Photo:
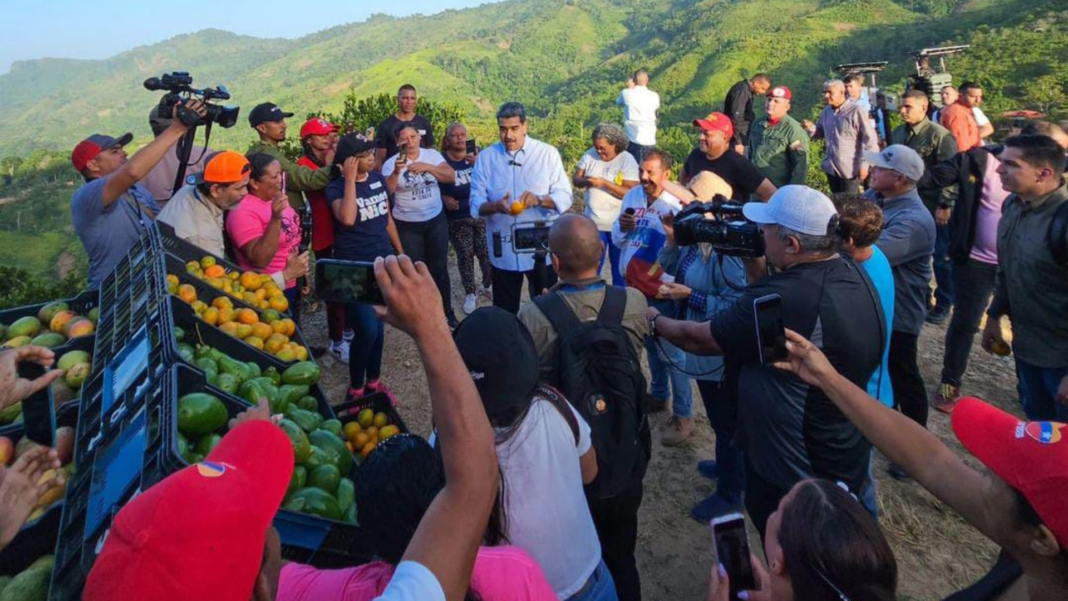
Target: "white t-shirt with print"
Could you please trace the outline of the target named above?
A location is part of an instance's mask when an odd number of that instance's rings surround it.
[[[639,167],[637,162],[629,152],[623,151],[610,161],[603,161],[592,147],[580,159],[577,168],[583,170],[586,177],[598,177],[619,185],[624,181],[639,181]],[[593,219],[599,231],[610,232],[613,224],[618,217],[622,201],[604,189],[591,186],[586,189],[586,205],[585,214]]]
[[[393,214],[394,218],[406,222],[424,222],[432,219],[442,212],[443,204],[439,184],[436,178],[431,173],[414,174],[409,172],[408,166],[414,162],[421,162],[436,166],[445,163],[445,159],[438,150],[421,148],[417,158],[406,162],[398,177]],[[382,176],[388,178],[393,174],[398,154],[386,159],[382,166]]]
[[[587,503],[582,482],[580,459],[591,447],[590,428],[579,414],[571,409],[579,425],[579,441],[576,446],[574,434],[566,420],[549,401],[536,398],[519,428],[511,438],[497,446],[498,459],[504,482],[507,523],[507,536],[511,544],[523,548],[540,564],[551,587],[560,599],[567,599],[582,588],[601,561],[601,548]]]

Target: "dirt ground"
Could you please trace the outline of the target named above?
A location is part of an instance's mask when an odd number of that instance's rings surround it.
[[[657,426],[667,419],[666,413],[653,416],[653,456],[645,480],[645,495],[640,515],[637,561],[642,578],[643,596],[649,601],[704,599],[713,558],[708,527],[690,518],[690,506],[715,490],[714,483],[697,474],[696,461],[714,457],[714,437],[695,386],[693,393],[697,425],[694,436],[682,446],[670,448],[659,445]],[[881,525],[896,555],[899,572],[899,599],[903,601],[939,600],[975,581],[993,564],[998,549],[954,513],[913,482],[897,482],[886,475],[887,461],[876,452],[876,474]],[[430,432],[430,413],[425,376],[411,338],[387,325],[382,379],[400,398],[399,410],[413,432],[425,436]],[[982,351],[976,341],[965,380],[965,393],[994,403],[1021,416],[1015,388],[1016,382],[1011,358],[994,357]],[[946,326],[927,325],[920,336],[919,363],[930,392],[938,385]],[[343,401],[348,382],[347,367],[328,355],[322,359],[325,391],[334,404]],[[929,428],[972,465],[978,465],[955,440],[947,415],[931,410]],[[306,311],[302,325],[306,337],[312,345],[326,345],[325,310]],[[453,302],[457,315],[462,317],[463,293],[454,259],[450,256]],[[750,541],[757,550],[759,538],[750,523]]]

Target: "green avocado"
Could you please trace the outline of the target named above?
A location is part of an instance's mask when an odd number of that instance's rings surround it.
[[[297,407],[308,411],[318,411],[318,400],[313,396],[309,395],[305,395],[295,402]]]
[[[189,438],[194,438],[215,432],[224,426],[229,419],[229,415],[224,404],[215,396],[205,393],[190,393],[178,399],[178,414],[177,423],[179,432]]]
[[[340,520],[342,516],[338,503],[334,496],[322,489],[315,487],[305,487],[294,493],[291,498],[291,502],[304,502],[302,512],[316,515],[333,520]]]
[[[49,587],[54,559],[50,556],[44,556],[10,581],[0,594],[0,601],[44,601],[48,598]]]
[[[199,439],[196,444],[194,449],[196,453],[205,456],[209,455],[212,450],[218,445],[222,437],[218,434],[209,434]]]

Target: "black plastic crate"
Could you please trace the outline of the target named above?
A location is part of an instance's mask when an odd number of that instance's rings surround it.
[[[184,263],[194,260],[199,262],[203,257],[210,256],[214,257],[217,263],[229,270],[243,271],[239,266],[225,257],[213,254],[202,248],[178,237],[173,227],[166,223],[155,221],[160,235],[161,243],[166,253],[172,255],[181,260],[184,273]]]
[[[68,304],[69,308],[80,316],[87,317],[90,311],[99,306],[97,292],[91,290],[82,292],[77,296],[70,299],[56,299]],[[0,324],[10,325],[15,321],[23,317],[32,316],[36,317],[41,309],[46,305],[56,301],[47,302],[0,311]],[[73,345],[79,340],[93,336],[96,334],[70,339],[61,346],[52,348],[58,353],[75,348]],[[40,333],[49,332],[49,324],[43,324],[44,328]]]
[[[54,504],[41,516],[23,526],[15,537],[0,553],[0,575],[14,575],[24,570],[37,559],[42,556],[54,553],[58,537],[64,501],[60,501]],[[56,421],[58,427],[76,427],[79,408],[74,404],[67,404],[57,412]],[[5,436],[17,444],[24,434],[24,427],[18,424],[0,430],[0,436]]]
[[[380,392],[371,394],[361,398],[334,406],[333,410],[339,420],[344,424],[355,421],[359,412],[366,408],[370,408],[376,413],[382,412],[386,414],[394,425],[398,427],[401,433],[406,433],[410,431],[401,415],[392,404],[386,394]]]

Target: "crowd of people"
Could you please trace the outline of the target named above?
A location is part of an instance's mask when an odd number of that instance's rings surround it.
[[[248,113],[259,140],[245,154],[207,149],[183,188],[167,188],[177,166],[173,148],[191,127],[180,114],[150,116],[155,139],[127,158],[131,136],[92,135],[74,149],[71,161],[87,182],[71,198],[72,220],[90,258],[90,286],[97,287],[154,218],[169,223],[180,238],[277,280],[297,320],[310,257],[372,262],[385,305],[327,303],[326,353],[349,368],[348,400],[391,390],[382,383],[386,323],[412,336],[426,372],[434,432],[429,442],[410,434],[385,441],[360,469],[355,498],[378,562],[329,571],[283,561],[272,524],[294,469],[289,443],[263,404],[241,415],[206,461],[227,466],[225,477],[207,477],[192,465],[144,492],[120,511],[86,584],[85,599],[520,599],[588,601],[641,600],[641,578],[634,555],[654,425],[664,446],[684,444],[695,432],[694,383],[715,436],[715,456],[694,466],[717,490],[692,505],[691,516],[702,524],[744,510],[760,535],[764,557],[751,556],[755,587],[738,595],[720,556],[710,572],[708,599],[888,601],[895,598],[901,573],[880,526],[872,448],[890,459],[890,476],[922,486],[1003,550],[986,578],[951,599],[1068,599],[1068,304],[1068,134],[1055,123],[1033,122],[996,144],[975,83],[942,90],[942,108],[917,89],[903,94],[896,129],[870,105],[859,75],[824,83],[824,107],[815,123],[790,116],[792,91],[762,73],[731,86],[721,110],[693,119],[698,145],[684,158],[656,146],[659,98],[640,69],[621,91],[622,125],[600,123],[570,178],[556,148],[529,135],[525,106],[507,101],[496,113],[500,142],[472,151],[464,123],[449,123],[436,150],[433,124],[419,113],[415,87],[400,87],[396,112],[366,136],[314,117],[299,130],[303,156],[294,163],[279,150],[292,114],[266,102]],[[710,240],[678,235],[686,206],[715,200],[736,202],[763,242],[762,256],[738,256]],[[1014,357],[1023,420],[963,393],[968,357],[979,330],[984,350]],[[0,474],[0,524],[18,523],[54,452],[25,457]],[[0,353],[0,407],[49,383],[18,379],[19,360],[51,365],[50,351],[28,347]],[[948,322],[941,380],[931,398],[919,364],[922,325]],[[780,299],[787,354],[771,361],[757,336],[756,302]],[[977,472],[926,429],[929,407],[949,414],[958,440],[986,469]],[[807,186],[810,140],[826,141],[821,164],[831,196]],[[464,291],[462,321],[453,307],[448,258],[451,243]],[[549,226],[536,253],[517,244],[520,230]],[[300,211],[309,202],[313,240],[302,240]],[[203,105],[192,100],[182,108],[203,115]],[[763,116],[752,106],[766,96]]]

